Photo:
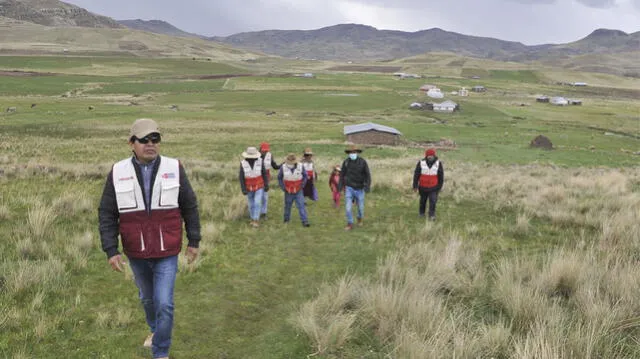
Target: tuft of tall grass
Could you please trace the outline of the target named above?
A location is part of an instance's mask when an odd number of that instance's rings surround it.
[[[52,226],[56,218],[56,216],[54,208],[38,202],[28,210],[27,221],[27,231],[32,235],[34,240],[42,240],[47,238],[52,233]]]
[[[223,218],[226,220],[236,220],[241,218],[246,215],[247,210],[247,206],[246,197],[240,194],[241,195],[235,195],[229,199],[229,200],[223,208]]]
[[[67,275],[64,263],[58,259],[49,259],[47,260],[37,261],[21,260],[5,268],[6,275],[5,282],[6,293],[10,296],[14,296],[24,291],[32,289],[36,289],[47,292],[63,288]]]
[[[352,276],[345,276],[334,286],[325,286],[321,289],[317,298],[304,304],[292,320],[295,326],[310,338],[317,355],[339,351],[353,334],[353,325],[357,317],[356,310],[359,306],[357,302],[360,296],[360,290],[364,283]]]
[[[84,193],[66,192],[54,200],[53,205],[55,215],[59,217],[62,216],[72,217],[81,214],[87,214],[94,210],[95,206],[88,195]]]
[[[0,221],[6,221],[11,219],[11,211],[9,207],[5,204],[0,204]]]

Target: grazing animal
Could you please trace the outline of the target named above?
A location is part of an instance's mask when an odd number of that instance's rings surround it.
[[[8,107],[6,110],[7,113],[15,113],[17,110],[17,108],[15,107]]]
[[[37,105],[38,104],[32,103],[31,106],[31,108],[35,108]]]
[[[95,107],[93,106],[89,106],[88,109],[88,110],[92,111],[90,110],[94,110]]]

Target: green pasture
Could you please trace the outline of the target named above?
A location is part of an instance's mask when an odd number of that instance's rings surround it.
[[[331,283],[346,274],[370,276],[385,255],[424,235],[425,221],[417,217],[417,196],[410,190],[412,173],[428,142],[451,139],[457,147],[438,151],[447,171],[469,164],[488,168],[535,165],[569,168],[613,168],[637,166],[640,147],[640,101],[630,89],[604,88],[579,89],[541,82],[543,72],[463,68],[463,76],[478,74],[489,91],[464,97],[445,96],[459,103],[462,111],[451,114],[409,110],[409,103],[431,101],[417,90],[423,83],[433,83],[448,91],[474,86],[470,79],[450,77],[400,81],[389,74],[346,74],[317,71],[314,79],[264,73],[257,68],[188,59],[149,59],[121,57],[0,57],[0,71],[32,71],[56,73],[49,76],[0,77],[0,252],[0,358],[149,358],[150,354],[139,346],[147,333],[132,278],[111,271],[100,248],[97,225],[97,208],[105,177],[113,163],[131,154],[126,142],[130,124],[137,118],[148,117],[158,120],[163,133],[162,154],[182,159],[199,199],[204,234],[202,259],[193,272],[180,271],[176,288],[176,309],[172,358],[303,358],[314,352],[311,341],[296,329],[291,319],[301,305],[315,297],[323,283]],[[269,217],[258,230],[249,228],[237,175],[241,151],[264,141],[269,141],[278,163],[291,151],[299,155],[306,146],[314,150],[319,171],[319,201],[308,206],[312,227],[301,227],[294,207],[290,225],[281,224],[283,195],[274,183],[270,189]],[[516,253],[539,253],[599,230],[532,217],[530,231],[517,233],[512,227],[521,211],[485,200],[455,199],[445,186],[438,209],[438,224],[453,232],[474,232],[473,240],[483,244],[483,259],[488,265]],[[366,226],[345,234],[343,209],[332,209],[327,183],[330,168],[344,159],[344,125],[371,122],[394,127],[403,133],[401,146],[366,146],[363,155],[371,164],[374,187],[367,198]],[[63,263],[62,274],[43,285],[37,283],[14,292],[3,289],[19,266],[50,267],[55,260]],[[369,331],[358,332],[341,351],[322,358],[387,358],[386,347]],[[560,107],[535,102],[536,94],[580,96],[585,105]],[[529,144],[538,134],[548,136],[556,148],[550,151],[529,148]],[[35,208],[49,208],[55,215],[41,226],[48,231],[38,234]],[[92,243],[83,257],[67,248],[87,235]],[[253,76],[205,80],[200,75],[249,74]],[[393,162],[408,164],[397,173],[391,173],[384,167]],[[398,177],[397,183],[380,179],[381,174]],[[90,68],[99,69],[99,74],[90,75]]]

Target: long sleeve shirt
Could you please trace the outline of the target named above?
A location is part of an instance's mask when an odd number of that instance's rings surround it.
[[[422,188],[429,191],[439,191],[442,189],[444,182],[444,167],[442,161],[440,162],[437,175],[438,177],[438,183],[436,187],[425,189],[427,188]],[[421,175],[422,169],[421,165],[420,160],[417,164],[414,172],[413,181],[413,188],[418,190],[419,186],[419,180]],[[433,161],[429,161],[426,157],[423,160],[427,161],[427,166],[431,167],[435,162],[439,158],[435,157]]]
[[[351,187],[355,189],[364,189],[366,193],[369,191],[371,183],[371,176],[367,162],[363,158],[359,157],[355,160],[348,158],[343,162],[340,177],[340,181],[337,190],[342,191],[345,186]]]
[[[103,250],[106,254],[108,258],[121,253],[118,251],[119,221],[119,214],[114,184],[113,183],[113,175],[112,170],[107,177],[100,203],[98,212],[99,220],[99,229]],[[197,199],[195,194],[182,165],[180,163],[179,168],[180,187],[179,192],[178,202],[181,213],[183,219],[189,247],[198,248],[201,238],[199,213]],[[151,197],[151,191],[159,166],[160,159],[155,160],[151,169],[151,173],[148,185],[145,181],[145,176],[137,161],[133,157],[132,159],[139,183],[144,192],[149,191]],[[150,200],[145,199],[146,208],[150,208],[149,204]]]

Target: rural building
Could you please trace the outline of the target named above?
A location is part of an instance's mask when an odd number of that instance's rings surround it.
[[[459,106],[455,102],[448,100],[441,103],[434,103],[433,106],[433,111],[438,112],[454,112],[454,111],[459,109]]]
[[[472,91],[477,92],[485,92],[487,90],[486,87],[479,85],[472,87]]]
[[[572,99],[568,100],[571,105],[578,105],[578,106],[582,105],[582,100],[576,99]]]
[[[463,87],[458,91],[458,95],[461,96],[468,96],[469,92],[468,91],[465,87]]]
[[[440,89],[436,86],[431,84],[424,84],[426,85],[422,85],[419,89],[420,91],[427,92],[430,90],[435,89],[439,90]]]
[[[574,86],[583,87],[587,86],[587,83],[585,82],[574,82],[572,85]]]
[[[441,91],[440,89],[436,88],[435,89],[431,89],[426,92],[426,95],[432,98],[437,98],[439,99],[444,97],[444,95]]]
[[[550,99],[550,103],[554,105],[561,106],[565,106],[569,104],[568,100],[563,97],[554,97]]]
[[[422,104],[418,102],[414,102],[410,104],[410,109],[421,109],[423,108],[423,104]]]
[[[398,73],[394,73],[393,76],[398,77],[402,79],[409,78],[414,78],[418,79],[423,77],[422,76],[417,74],[412,74],[400,72],[396,72]]]
[[[369,123],[346,126],[344,128],[344,133],[347,141],[356,144],[388,145],[399,145],[401,133],[397,130],[391,127],[381,125],[369,122]]]
[[[549,103],[550,100],[548,96],[540,96],[536,98],[536,101],[542,103]]]

